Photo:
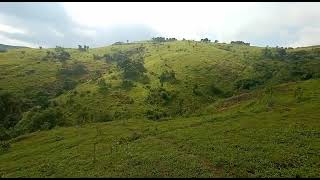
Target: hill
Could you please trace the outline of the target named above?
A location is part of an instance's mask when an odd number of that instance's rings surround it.
[[[225,176],[238,177],[293,177],[312,177],[319,176],[319,158],[315,155],[318,150],[319,138],[316,132],[319,130],[318,115],[319,102],[320,48],[316,46],[299,48],[257,47],[235,42],[231,44],[172,40],[164,42],[154,39],[132,43],[118,43],[110,46],[98,48],[81,47],[77,48],[23,49],[12,49],[0,54],[0,102],[1,108],[0,122],[2,149],[0,171],[3,177],[21,177],[110,176],[125,177],[129,176],[207,177]],[[96,161],[92,161],[93,145],[96,140]]]
[[[235,103],[234,99],[225,100],[207,109],[212,112],[219,111],[221,113],[185,118],[178,118],[168,121],[153,121],[138,119],[91,124],[75,127],[62,127],[47,131],[36,132],[13,139],[11,149],[0,157],[2,177],[316,177],[320,176],[319,165],[319,116],[320,94],[318,90],[320,86],[320,80],[310,80],[303,82],[285,84],[275,87],[271,105],[266,101],[268,96],[264,91],[255,91],[248,94],[248,98],[240,98]],[[294,97],[296,87],[304,89],[301,101]],[[226,104],[229,104],[225,110]]]
[[[10,45],[0,44],[0,52],[4,52],[10,49],[24,48],[28,48],[29,47],[19,46],[14,46]]]

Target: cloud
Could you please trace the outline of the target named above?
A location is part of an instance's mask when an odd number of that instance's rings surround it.
[[[9,39],[47,47],[54,47],[58,45],[66,47],[75,47],[79,44],[86,44],[92,47],[104,46],[117,41],[126,41],[145,40],[157,36],[163,36],[199,40],[206,37],[212,40],[216,39],[222,42],[229,42],[233,40],[242,40],[258,46],[303,46],[320,44],[320,39],[316,37],[320,28],[320,3],[304,3],[300,2],[282,3],[256,3],[252,2],[232,3],[197,3],[193,2],[189,3],[123,3],[90,3],[0,3],[0,33],[4,43]]]
[[[75,47],[79,44],[85,44],[94,47],[105,45],[118,41],[130,40],[131,41],[150,38],[155,34],[155,31],[147,26],[143,25],[123,25],[111,26],[108,28],[94,28],[82,25],[73,21],[71,17],[66,12],[64,6],[60,3],[1,3],[0,6],[1,11],[0,14],[0,32],[2,43],[5,43],[15,45],[22,45],[20,43],[32,45],[32,47],[36,47],[40,46],[47,47],[54,47],[57,45],[67,47]]]

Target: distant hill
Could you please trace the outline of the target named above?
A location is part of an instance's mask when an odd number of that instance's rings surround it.
[[[27,48],[29,47],[21,46],[14,46],[10,45],[0,44],[0,51],[6,51],[10,49],[26,48]]]

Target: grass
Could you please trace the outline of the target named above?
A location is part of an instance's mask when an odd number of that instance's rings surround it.
[[[205,114],[185,118],[181,117],[159,122],[140,119],[87,124],[80,127],[61,127],[48,131],[42,131],[22,136],[12,140],[10,151],[0,155],[0,176],[5,177],[319,177],[320,173],[320,138],[319,109],[320,105],[319,80],[311,80],[301,82],[285,84],[274,87],[274,102],[272,107],[267,106],[263,89],[250,92],[249,97],[230,104],[221,112],[221,104],[231,100],[223,100],[210,106]],[[302,102],[297,102],[294,96],[294,90],[298,87],[302,87],[304,93]],[[94,143],[96,149],[94,154]]]

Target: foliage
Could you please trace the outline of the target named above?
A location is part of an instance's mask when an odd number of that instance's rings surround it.
[[[169,104],[173,100],[175,96],[170,92],[163,88],[153,88],[155,89],[150,89],[148,96],[146,98],[146,102],[147,102],[154,105],[164,105],[164,106]]]
[[[250,46],[250,43],[246,43],[242,41],[231,41],[230,44],[234,44],[243,45]]]
[[[208,43],[212,40],[207,39],[209,38],[205,38],[200,40],[202,41],[200,42]]]
[[[27,113],[25,115],[17,125],[16,127],[17,131],[21,133],[32,132],[39,130],[48,130],[58,125],[62,125],[64,124],[62,112],[59,109],[55,108],[48,108],[44,110],[34,108]]]
[[[162,87],[163,85],[163,83],[168,82],[168,83],[172,83],[176,82],[175,71],[171,70],[170,71],[166,70],[164,72],[163,71],[159,77],[159,80],[161,84]]]
[[[109,87],[103,78],[101,78],[100,80],[99,78],[97,85],[98,83],[99,91],[100,93],[104,93],[108,91]]]
[[[130,80],[128,80],[124,79],[122,82],[121,87],[124,89],[129,90],[134,87],[134,83]]]
[[[243,89],[247,90],[251,90],[255,88],[261,84],[262,84],[261,81],[254,79],[240,79],[242,80],[238,80],[235,84],[236,89],[243,90]]]
[[[26,108],[21,98],[17,97],[15,97],[12,93],[0,91],[0,127],[2,127],[6,129],[8,129],[15,126],[18,122],[20,119],[22,115],[22,113]]]

